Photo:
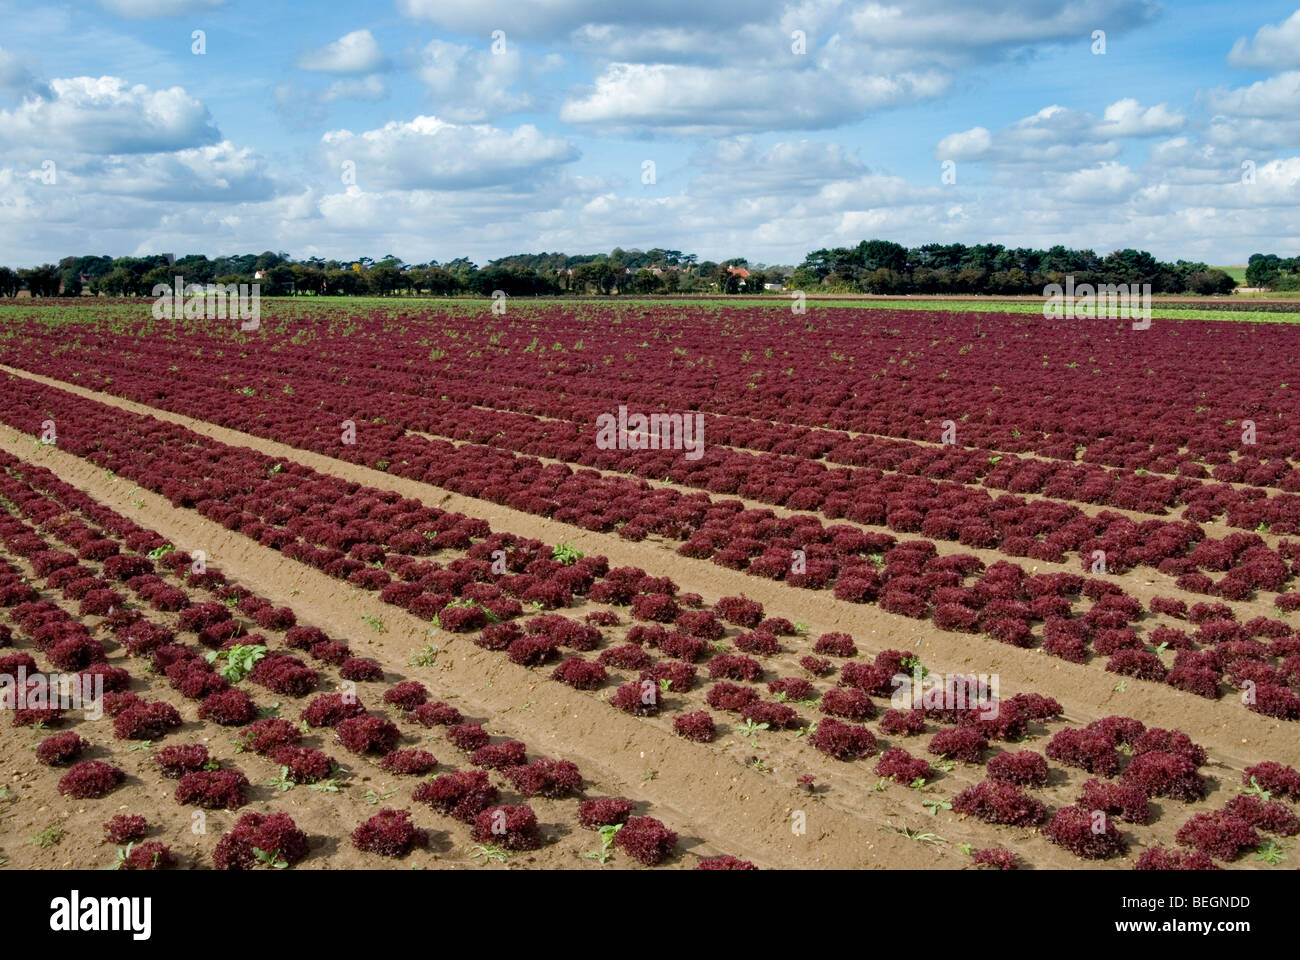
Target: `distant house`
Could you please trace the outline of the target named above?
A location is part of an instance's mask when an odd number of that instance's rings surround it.
[[[763,287],[765,290],[778,292],[783,290],[784,288],[783,284],[779,283],[764,283]]]
[[[729,266],[727,269],[730,274],[738,279],[737,287],[741,289],[746,288],[750,274],[746,268],[734,266]]]

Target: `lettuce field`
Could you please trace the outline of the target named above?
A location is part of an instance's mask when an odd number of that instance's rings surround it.
[[[145,300],[84,299],[23,302],[0,309],[0,754],[0,859],[15,866],[129,869],[722,869],[825,868],[1294,869],[1300,809],[1300,331],[1289,323],[1157,316],[1146,330],[1120,320],[843,303],[363,301],[267,300],[255,330],[227,320],[155,318]]]

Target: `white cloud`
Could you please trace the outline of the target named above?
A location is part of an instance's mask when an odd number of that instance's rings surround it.
[[[1136,99],[1127,98],[1108,105],[1104,111],[1102,121],[1093,127],[1090,135],[1101,138],[1126,137],[1142,137],[1174,133],[1185,127],[1186,119],[1181,113],[1170,110],[1163,104],[1143,109]]]
[[[1147,0],[1102,0],[1088,4],[1050,0],[1028,3],[1018,0],[985,0],[976,6],[960,0],[905,0],[891,3],[870,2],[853,7],[848,19],[858,35],[880,48],[925,51],[949,64],[1003,56],[1016,49],[1071,42],[1087,47],[1092,31],[1100,28],[1116,34],[1150,22],[1158,15],[1159,6]]]
[[[937,158],[947,160],[966,160],[979,158],[988,153],[993,144],[993,138],[989,130],[981,126],[977,126],[966,131],[950,134],[940,140],[935,152]]]
[[[1121,140],[1173,133],[1185,127],[1186,117],[1162,104],[1145,108],[1135,99],[1125,98],[1108,105],[1100,116],[1052,104],[995,132],[979,127],[947,135],[940,140],[934,152],[936,160],[981,161],[1007,167],[1082,170],[1115,160],[1123,148]]]
[[[347,130],[328,131],[320,142],[328,162],[335,171],[346,161],[354,163],[359,186],[367,190],[462,189],[515,184],[522,190],[529,190],[528,183],[553,174],[556,168],[579,157],[576,149],[563,139],[546,135],[530,124],[509,131],[485,125],[456,125],[431,116],[419,116],[408,122],[393,121],[380,128],[355,134]]]
[[[163,201],[184,201],[192,203],[244,202],[268,199],[276,190],[265,160],[250,148],[223,141],[218,144],[168,153],[82,158],[61,166],[59,175],[70,180],[74,190]]]
[[[1288,71],[1241,88],[1216,88],[1203,95],[1208,107],[1215,112],[1205,136],[1208,141],[1225,149],[1244,149],[1258,160],[1260,154],[1300,147],[1300,71]]]
[[[128,86],[120,77],[96,77],[57,78],[50,82],[51,96],[29,98],[13,110],[0,110],[0,145],[18,148],[105,154],[171,151],[216,142],[221,138],[205,106],[178,87],[155,91],[143,85]]]
[[[470,123],[483,122],[502,115],[530,109],[535,103],[531,96],[513,89],[526,74],[523,59],[518,50],[508,45],[503,53],[494,53],[485,48],[477,49],[434,39],[421,50],[417,73],[426,86],[437,114],[455,122]]]
[[[1280,24],[1262,26],[1251,40],[1241,37],[1234,44],[1228,56],[1228,64],[1235,67],[1275,70],[1286,70],[1300,67],[1300,10],[1296,10],[1287,20]]]
[[[1252,84],[1248,87],[1231,89],[1217,88],[1207,95],[1208,104],[1212,110],[1230,115],[1263,118],[1289,118],[1300,115],[1300,71],[1288,71]]]
[[[1221,146],[1201,141],[1188,136],[1180,136],[1153,145],[1148,158],[1152,173],[1164,183],[1183,184],[1222,184],[1239,178],[1242,172],[1242,162],[1249,159],[1247,150],[1238,145]]]
[[[703,5],[693,0],[661,0],[651,3],[610,5],[606,0],[552,0],[543,4],[521,4],[511,0],[480,0],[474,3],[449,3],[444,0],[397,0],[399,12],[463,34],[487,37],[496,28],[524,42],[564,41],[618,62],[662,63],[696,60],[737,65],[782,53],[789,56],[790,31],[801,28],[812,42],[839,34],[879,56],[903,49],[912,61],[899,69],[921,69],[939,62],[1002,57],[1017,49],[1073,41],[1086,44],[1092,30],[1101,27],[1118,34],[1154,20],[1160,8],[1150,0],[1095,0],[1087,5],[1067,0],[987,0],[975,7],[964,0],[897,0],[891,3],[850,4],[835,0],[717,0]]]
[[[613,64],[598,78],[592,90],[561,105],[559,116],[562,121],[590,127],[598,132],[619,133],[655,130],[686,136],[716,136],[775,129],[815,129],[847,122],[873,111],[937,96],[947,89],[947,79],[934,73],[890,76],[851,75],[815,66],[803,70],[762,72],[737,67],[711,68],[678,65]]]
[[[1069,172],[1061,177],[1060,195],[1066,199],[1079,202],[1107,202],[1127,198],[1142,181],[1128,166],[1114,162],[1107,162],[1088,169]]]
[[[305,53],[298,58],[297,65],[304,70],[337,74],[366,74],[385,71],[392,65],[368,29],[361,29],[349,33],[319,49]]]
[[[1158,9],[1150,0],[1097,0],[1087,5],[1067,0],[990,0],[976,8],[964,0],[899,0],[895,5],[845,3],[841,0],[726,0],[701,5],[690,0],[614,5],[593,0],[557,0],[544,4],[519,4],[511,0],[481,0],[472,4],[451,4],[434,0],[398,0],[399,12],[460,33],[488,38],[494,30],[504,30],[508,51],[530,43],[560,44],[595,59],[602,69],[588,89],[569,97],[561,108],[560,119],[618,135],[663,133],[680,136],[712,136],[772,130],[802,130],[834,127],[883,109],[942,96],[950,91],[958,68],[994,61],[1070,41],[1085,43],[1098,23],[1117,35],[1152,20]],[[793,50],[792,33],[800,30],[805,46],[801,56]]]

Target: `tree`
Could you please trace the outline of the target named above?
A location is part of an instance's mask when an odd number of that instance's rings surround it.
[[[369,270],[366,275],[370,285],[371,291],[382,296],[387,296],[395,290],[401,281],[401,272],[391,262],[386,259]]]
[[[58,268],[53,264],[48,263],[38,267],[20,270],[18,275],[33,297],[50,297],[59,295],[61,283]]]
[[[662,292],[663,286],[661,278],[655,275],[652,270],[644,267],[637,271],[629,284],[629,291],[641,295],[657,293]]]
[[[1212,268],[1192,273],[1187,278],[1187,289],[1196,294],[1207,295],[1229,294],[1238,286],[1235,280],[1223,270]]]
[[[588,285],[594,287],[599,294],[609,295],[618,279],[613,266],[608,260],[595,260],[580,265],[574,269],[573,279],[580,292],[585,290]]]
[[[1245,275],[1246,285],[1250,287],[1261,288],[1270,288],[1274,286],[1281,272],[1281,258],[1274,254],[1253,254],[1249,259]]]

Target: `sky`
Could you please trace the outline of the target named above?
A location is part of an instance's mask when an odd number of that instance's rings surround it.
[[[938,242],[1149,250],[1162,259],[1238,265],[1254,252],[1300,255],[1300,11],[1295,3],[1129,0],[913,0],[741,0],[610,2],[591,0],[378,0],[372,3],[250,2],[243,0],[88,0],[77,4],[0,2],[0,263],[20,267],[82,254],[287,252],[297,258],[397,257],[412,263],[549,251],[580,253],[658,247],[767,264],[798,264],[809,250],[881,237],[909,245]]]

